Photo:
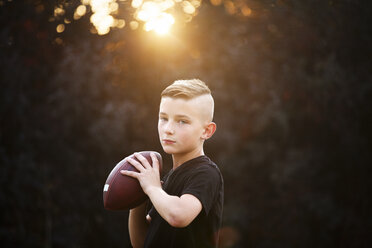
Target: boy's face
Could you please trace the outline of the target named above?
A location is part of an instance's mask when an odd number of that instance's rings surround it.
[[[211,122],[211,120],[213,113],[213,100],[211,96],[205,95],[190,99],[173,98],[169,97],[162,97],[160,105],[159,114],[158,129],[160,141],[164,151],[169,154],[185,155],[201,148],[205,139],[204,136],[206,125]]]

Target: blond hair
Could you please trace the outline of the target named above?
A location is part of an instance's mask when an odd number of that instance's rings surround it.
[[[165,88],[161,94],[161,97],[166,97],[179,98],[190,99],[203,95],[211,94],[211,92],[208,86],[202,81],[198,79],[191,79],[189,80],[177,80],[172,84]]]

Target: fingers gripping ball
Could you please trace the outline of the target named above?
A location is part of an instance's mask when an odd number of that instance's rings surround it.
[[[125,160],[118,163],[113,169],[109,175],[104,186],[103,192],[103,196],[104,208],[108,210],[124,210],[133,208],[141,204],[147,199],[147,195],[143,191],[137,179],[127,176],[122,175],[120,172],[121,170],[138,171],[135,167]],[[151,151],[143,151],[139,153],[147,159],[152,167],[152,160],[150,155]],[[156,156],[159,162],[159,171],[162,167],[162,158],[160,154],[156,152],[153,152]],[[130,157],[138,161],[133,155]]]

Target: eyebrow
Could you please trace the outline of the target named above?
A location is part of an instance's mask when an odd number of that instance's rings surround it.
[[[186,115],[176,115],[176,118],[180,118],[181,120],[181,118],[190,119],[190,117]]]
[[[185,118],[190,119],[190,117],[186,115],[178,114],[180,115],[175,115],[176,118]],[[167,117],[167,114],[163,112],[159,112],[159,115],[166,115]]]

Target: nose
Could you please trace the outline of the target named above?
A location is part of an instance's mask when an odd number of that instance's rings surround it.
[[[164,130],[166,134],[174,134],[174,128],[173,124],[169,121],[165,126],[165,129]]]

